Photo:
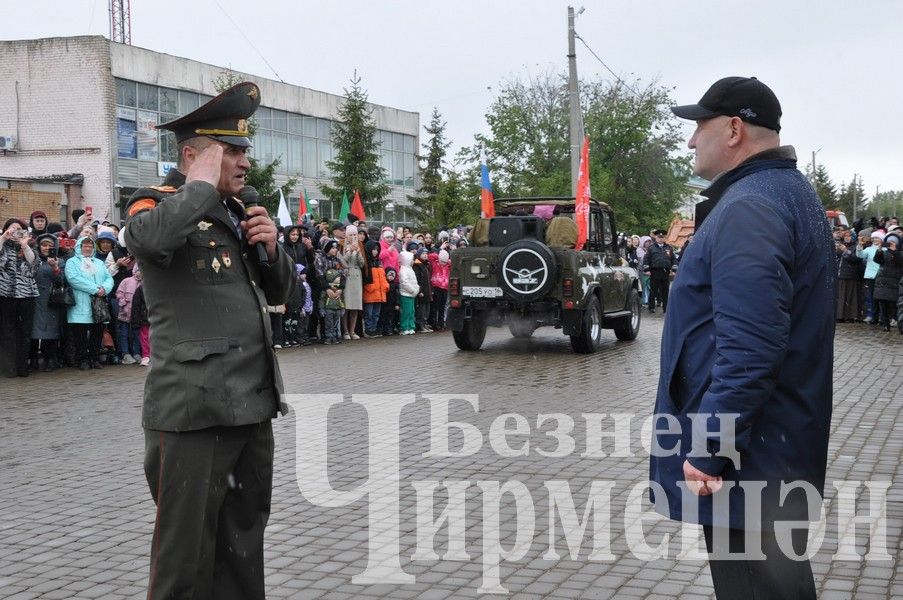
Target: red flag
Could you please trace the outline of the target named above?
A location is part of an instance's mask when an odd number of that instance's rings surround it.
[[[589,228],[589,219],[590,215],[589,204],[590,193],[589,168],[589,138],[585,137],[581,153],[581,157],[577,182],[577,189],[575,201],[575,218],[578,228],[578,235],[575,250],[581,250],[587,240]]]
[[[303,216],[308,212],[304,190],[302,189],[300,193],[299,207],[297,219],[297,224],[301,224],[303,220]]]
[[[366,222],[367,221],[362,202],[359,194],[357,190],[355,190],[350,212],[357,216],[361,220]]]

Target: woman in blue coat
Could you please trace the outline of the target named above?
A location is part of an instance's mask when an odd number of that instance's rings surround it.
[[[113,290],[113,279],[102,261],[94,257],[95,245],[91,237],[81,237],[76,244],[76,254],[65,263],[65,276],[74,293],[75,305],[68,308],[67,321],[74,341],[76,361],[82,370],[103,368],[98,359],[101,347],[103,323],[94,323],[92,304],[92,296],[104,296]]]

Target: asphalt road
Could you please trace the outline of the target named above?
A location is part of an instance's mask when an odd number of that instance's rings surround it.
[[[266,544],[268,597],[279,598],[462,598],[504,589],[517,598],[712,598],[713,592],[706,562],[692,555],[691,537],[683,547],[680,525],[653,517],[642,489],[648,466],[641,427],[652,409],[658,370],[662,315],[645,315],[639,339],[628,343],[611,340],[594,356],[575,355],[560,332],[541,328],[531,340],[514,340],[506,330],[491,329],[482,352],[458,352],[449,333],[375,339],[279,351],[286,389],[299,409],[274,423],[277,446],[273,503]],[[142,472],[141,394],[147,368],[121,366],[83,373],[73,369],[0,382],[0,598],[143,598],[154,509]],[[837,550],[839,508],[836,490],[828,485],[825,538],[812,563],[821,598],[903,598],[903,570],[899,557],[903,508],[903,414],[903,336],[845,323],[837,331],[834,406],[828,480],[893,481],[883,504],[889,560],[839,560]],[[560,515],[572,493],[575,517],[563,529]],[[448,419],[466,425],[441,427],[443,395],[448,395]],[[449,519],[430,542],[427,532],[444,513]],[[600,497],[591,519],[583,520],[588,498]],[[621,414],[618,431],[630,432],[616,440],[614,418],[601,415]],[[574,429],[557,441],[549,431],[565,432],[570,417]],[[860,493],[859,514],[868,512],[868,495]],[[653,557],[666,536],[666,558]],[[316,476],[320,461],[328,466],[328,478]],[[558,506],[550,527],[550,497]]]

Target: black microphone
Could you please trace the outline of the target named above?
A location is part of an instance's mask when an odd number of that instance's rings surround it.
[[[251,186],[243,186],[239,192],[239,198],[246,208],[259,206],[259,194],[257,190]],[[255,245],[259,264],[263,265],[269,263],[269,259],[266,250],[265,245],[258,241]],[[245,216],[247,217],[247,211]]]

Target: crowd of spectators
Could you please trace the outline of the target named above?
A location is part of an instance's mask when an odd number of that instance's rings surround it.
[[[5,376],[25,376],[34,371],[53,371],[65,365],[85,370],[118,364],[149,366],[150,357],[149,321],[141,284],[140,266],[123,245],[117,226],[73,210],[74,227],[67,230],[37,210],[26,220],[12,218],[4,223],[0,240],[0,365]],[[405,227],[369,226],[352,214],[345,222],[314,221],[307,218],[282,230],[281,244],[296,264],[297,286],[288,304],[269,307],[274,346],[279,349],[316,343],[337,344],[353,340],[445,330],[451,254],[468,243],[465,227],[451,228],[432,233],[416,233]],[[888,332],[895,325],[903,335],[903,233],[897,218],[885,216],[834,229],[837,270],[837,322],[865,322]],[[650,249],[659,242],[653,235],[624,236],[624,259],[638,271],[643,291],[643,302],[653,308],[656,298],[650,298]],[[691,238],[674,256],[674,271]]]
[[[859,322],[871,324],[888,333],[895,325],[903,335],[903,231],[896,216],[856,221],[852,227],[837,227],[834,232],[835,256],[838,270],[836,314],[837,322]]]
[[[140,265],[124,245],[116,224],[92,220],[92,215],[73,210],[73,227],[67,230],[58,223],[49,223],[46,214],[36,210],[27,220],[12,218],[3,223],[0,251],[0,371],[8,377],[26,376],[35,371],[50,372],[60,368],[101,369],[105,365],[149,365],[151,336],[141,281]],[[281,231],[281,245],[295,262],[297,282],[294,294],[285,305],[269,307],[275,349],[317,343],[336,344],[357,339],[444,331],[451,253],[467,243],[465,228],[449,228],[436,234],[412,232],[409,228],[374,227],[351,215],[342,223],[306,219]]]

